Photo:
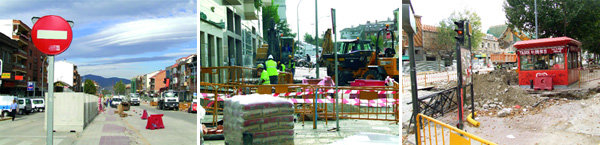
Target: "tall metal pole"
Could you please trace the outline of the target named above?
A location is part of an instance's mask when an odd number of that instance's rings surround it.
[[[299,0],[298,4],[297,5],[297,33],[298,31],[297,37],[298,41],[297,39],[298,48],[299,48],[300,42],[300,33],[301,35],[299,28],[299,5],[301,1],[302,0]],[[306,49],[304,49],[304,53],[306,53]]]
[[[415,125],[414,129],[415,135],[415,142],[418,141],[419,140],[418,129],[419,131],[418,126],[416,126],[417,121],[416,120],[417,115],[420,111],[419,109],[419,105],[417,87],[417,82],[415,56],[413,37],[414,37],[414,33],[411,32],[406,34],[408,34],[408,41],[409,45],[408,49],[409,59],[409,67],[411,82],[411,93],[412,97],[413,113],[412,115],[413,121]],[[421,143],[417,142],[417,145]]]
[[[538,29],[537,14],[538,14],[537,11],[537,0],[534,0],[534,6],[535,22],[535,29],[536,33],[535,34],[535,38],[538,39]]]
[[[339,99],[340,101],[338,94],[338,66],[339,64],[337,60],[338,60],[338,53],[337,55],[338,49],[336,44],[337,42],[337,33],[335,32],[336,24],[336,20],[335,9],[332,8],[332,15],[333,23],[332,23],[334,38],[334,60],[336,60],[335,63],[335,92],[334,92],[336,99],[335,104],[336,102],[336,109],[335,107],[336,115],[336,131],[339,131],[340,126],[339,125],[339,110],[341,103],[339,103]]]
[[[317,63],[316,64],[316,76],[318,80],[319,78],[319,66],[318,59],[319,61],[318,40],[318,9],[317,4],[318,4],[317,0],[315,0],[315,50]],[[318,114],[319,113],[314,113],[313,125],[313,129],[316,129],[316,122],[318,115]],[[317,105],[314,105],[314,108],[315,112],[317,112]],[[318,94],[319,93],[315,92],[315,97],[318,95]],[[316,91],[318,90],[314,90]]]
[[[473,85],[475,81],[474,81],[472,65],[473,65],[473,56],[471,37],[472,37],[471,34],[471,25],[470,20],[468,23],[467,21],[468,33],[468,48],[470,51],[471,56],[470,61],[471,68],[468,70],[470,70],[471,82],[470,88],[471,102],[471,110],[472,118],[475,118],[475,114],[474,107],[475,109],[474,100],[474,92]]]
[[[48,72],[48,85],[47,112],[47,133],[46,144],[48,145],[52,145],[53,143],[53,116],[54,94],[53,96],[54,90],[54,83],[53,85],[54,77],[54,57],[55,56],[52,55],[48,56],[49,65]]]

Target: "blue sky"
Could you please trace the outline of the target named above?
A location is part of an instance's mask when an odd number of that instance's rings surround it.
[[[32,16],[57,15],[75,22],[73,29],[73,40],[69,48],[63,53],[56,56],[56,60],[64,60],[76,64],[81,75],[92,74],[107,77],[113,77],[128,78],[162,69],[175,63],[175,59],[197,53],[196,25],[196,0],[105,0],[101,1],[83,0],[69,0],[59,1],[41,0],[37,1],[29,0],[3,0],[0,4],[0,19],[19,19],[30,27],[34,27],[31,21]]]

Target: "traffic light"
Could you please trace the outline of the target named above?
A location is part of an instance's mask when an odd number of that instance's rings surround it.
[[[460,44],[464,44],[464,40],[465,36],[464,38],[465,34],[464,36],[465,31],[463,30],[465,30],[464,26],[465,22],[464,20],[459,20],[461,21],[456,21],[454,22],[456,26],[454,31],[458,34],[457,35],[455,38]]]

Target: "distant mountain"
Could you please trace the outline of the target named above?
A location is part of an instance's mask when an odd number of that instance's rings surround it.
[[[112,86],[117,82],[121,80],[125,84],[130,84],[130,80],[129,79],[117,78],[118,77],[104,78],[105,77],[89,74],[88,75],[82,76],[82,81],[84,81],[87,79],[93,80],[93,81],[97,82],[100,87],[103,88],[107,89],[112,90]]]

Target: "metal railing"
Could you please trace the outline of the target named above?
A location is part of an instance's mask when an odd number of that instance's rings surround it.
[[[464,131],[455,127],[442,122],[428,116],[422,114],[418,114],[416,119],[417,123],[418,131],[416,132],[417,138],[417,145],[437,145],[440,143],[443,145],[447,144],[454,145],[452,144],[468,145],[476,143],[488,145],[497,145],[497,144],[479,137],[470,133]]]
[[[258,85],[234,84],[220,84],[201,82],[200,85],[206,87],[200,93],[200,98],[204,98],[209,103],[199,103],[206,108],[207,112],[213,114],[213,124],[217,124],[218,115],[222,114],[223,108],[219,103],[225,98],[237,95],[252,94],[252,93],[272,95],[272,96],[285,98],[291,101],[295,104],[295,113],[301,115],[301,119],[304,123],[305,117],[309,117],[314,121],[321,119],[327,124],[329,120],[336,119],[335,109],[340,103],[339,119],[351,119],[374,120],[399,122],[399,103],[398,105],[399,96],[398,92],[399,86],[397,83],[392,86],[362,87],[340,86],[338,93],[340,97],[338,100],[333,94],[335,91],[335,87],[314,85],[296,84]],[[316,121],[312,124],[316,129]]]

